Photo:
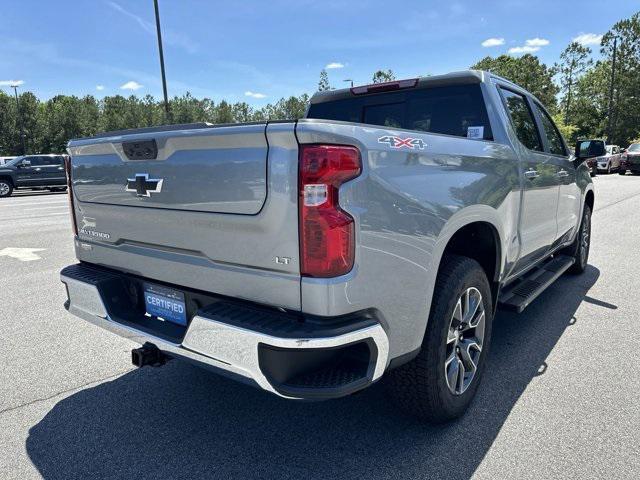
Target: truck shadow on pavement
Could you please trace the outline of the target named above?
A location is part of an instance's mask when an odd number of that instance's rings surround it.
[[[315,403],[291,402],[217,376],[188,364],[173,361],[163,368],[136,370],[94,387],[77,392],[60,401],[30,430],[26,445],[31,460],[44,478],[248,478],[468,478],[473,474],[491,446],[515,404],[533,378],[556,367],[546,359],[565,331],[578,321],[576,311],[601,272],[590,265],[582,276],[563,276],[521,315],[500,312],[495,321],[493,343],[488,368],[477,398],[465,417],[452,424],[434,427],[420,424],[398,412],[384,394],[384,386],[377,384],[362,393],[344,399]]]

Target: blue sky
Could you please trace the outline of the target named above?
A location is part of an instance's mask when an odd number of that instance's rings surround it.
[[[567,43],[579,36],[586,43],[593,42],[615,22],[640,10],[640,3],[630,0],[587,1],[583,0],[425,1],[250,0],[244,1],[160,0],[169,95],[178,95],[190,90],[197,97],[249,102],[257,107],[285,96],[315,91],[320,70],[327,67],[333,87],[345,86],[342,80],[352,77],[358,85],[368,83],[374,70],[391,68],[401,78],[464,69],[486,55],[532,51],[548,63],[553,63]],[[43,99],[57,94],[94,95],[132,94],[161,96],[161,90],[152,0],[107,0],[73,1],[0,0],[2,31],[0,38],[0,88],[9,92],[8,81],[23,81],[22,89],[33,91]],[[596,53],[599,45],[591,44]]]

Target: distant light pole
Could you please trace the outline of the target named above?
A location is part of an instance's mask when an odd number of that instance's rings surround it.
[[[26,155],[25,139],[24,132],[22,116],[19,105],[19,101],[17,92],[18,84],[14,84],[10,85],[14,90],[16,105],[16,111],[20,127],[20,133],[22,149],[22,155]]]
[[[350,86],[353,87],[353,80],[351,79],[346,79],[342,81],[345,82],[350,82]]]
[[[164,103],[166,120],[170,122],[170,112],[168,100],[166,80],[165,71],[163,50],[162,41],[159,12],[158,0],[154,0],[154,4],[156,25],[158,45],[159,51],[159,55],[161,70],[162,83],[163,87]]]

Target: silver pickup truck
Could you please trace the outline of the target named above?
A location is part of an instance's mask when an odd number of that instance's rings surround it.
[[[325,399],[346,396],[384,377],[396,404],[422,419],[438,423],[460,416],[471,402],[486,366],[494,314],[498,307],[521,311],[565,271],[582,272],[587,264],[594,187],[583,157],[572,155],[547,112],[535,97],[512,83],[483,71],[464,72],[316,93],[302,120],[232,125],[180,125],[110,133],[69,142],[68,179],[78,263],[60,272],[68,293],[67,309],[74,315],[143,345],[131,352],[134,365],[161,365],[169,358],[182,358],[289,399]],[[576,152],[591,157],[602,155],[603,142],[577,145]]]

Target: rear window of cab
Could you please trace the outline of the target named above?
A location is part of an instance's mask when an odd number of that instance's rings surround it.
[[[484,100],[479,84],[472,84],[415,89],[390,93],[356,96],[310,105],[307,118],[344,121],[427,132],[469,138],[492,140],[493,138]]]

